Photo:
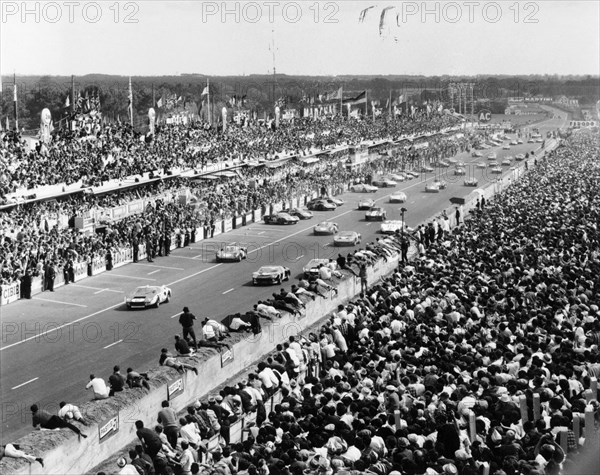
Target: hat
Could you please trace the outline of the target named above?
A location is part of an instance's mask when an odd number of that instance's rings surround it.
[[[442,467],[445,475],[456,475],[458,474],[458,470],[456,466],[452,463],[447,463],[449,464],[446,464]]]
[[[126,466],[127,464],[126,458],[122,457],[118,459],[117,462],[118,467],[122,468]]]
[[[388,391],[395,391],[396,389],[396,387],[390,384],[385,387],[385,389]]]
[[[221,395],[217,395],[215,398],[216,402],[220,402],[219,403],[223,401],[223,397]]]
[[[212,395],[208,397],[208,402],[211,403],[215,403],[216,401],[215,397],[216,396]]]
[[[401,437],[398,441],[398,447],[403,448],[407,448],[410,444],[409,440],[405,437]]]
[[[329,431],[335,431],[335,425],[333,424],[329,424],[324,427],[324,430]]]

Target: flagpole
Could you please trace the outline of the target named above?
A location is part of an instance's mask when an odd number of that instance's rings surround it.
[[[155,100],[155,92],[154,85],[152,82],[152,107],[154,108],[156,103]]]
[[[365,101],[366,99],[365,106],[365,118],[368,118],[368,90],[365,90]]]
[[[343,84],[340,89],[341,90],[340,99],[340,114],[343,121]]]
[[[71,88],[71,105],[70,103],[71,109],[71,114],[75,113],[74,112],[75,104],[75,86],[74,75],[72,75]]]
[[[133,99],[132,90],[131,77],[129,77],[129,108],[130,122],[132,129],[133,127]]]
[[[388,116],[391,117],[392,105],[392,91],[390,88],[389,95],[389,101],[388,112]]]
[[[18,117],[17,96],[17,89],[16,76],[16,72],[14,72],[14,87],[13,91],[14,95],[13,99],[14,109],[15,129],[18,133]]]
[[[207,78],[207,91],[208,113],[208,117],[209,125],[212,125],[211,113],[210,100],[210,95],[209,78]]]

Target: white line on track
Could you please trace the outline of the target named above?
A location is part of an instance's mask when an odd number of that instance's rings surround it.
[[[185,270],[185,269],[177,267],[172,267],[156,265],[148,264],[143,264],[138,262],[137,265],[138,265],[157,268],[161,269],[180,270]]]
[[[234,288],[232,288],[222,293],[224,295],[234,290]]]
[[[102,348],[105,349],[106,349],[111,347],[123,341],[123,339],[121,339],[108,345]]]
[[[296,260],[296,261],[299,260],[303,257],[305,256],[303,255],[301,255],[297,257]]]
[[[221,263],[212,266],[208,268],[195,273],[177,280],[165,285],[169,286],[171,286],[177,283],[182,282],[196,276],[213,269],[215,268],[224,265]]]
[[[86,305],[78,304],[67,302],[53,300],[36,297],[32,299],[42,301],[59,304],[69,305],[74,306],[86,308],[88,306]]]
[[[30,383],[39,379],[39,377],[37,377],[23,383],[12,388],[10,389],[14,390],[26,385]]]
[[[115,274],[111,273],[110,276],[113,277],[121,277],[126,278],[143,280],[152,281],[156,281],[156,279],[146,278],[139,277],[135,276],[130,276],[118,274]]]
[[[173,258],[189,260],[193,260],[197,261],[197,258],[202,257],[202,254],[197,255],[197,256],[190,257],[184,256],[176,256],[171,254],[169,257]]]
[[[242,237],[246,238],[247,237],[266,238],[275,237],[273,236],[262,235],[256,234],[244,234],[244,235],[240,237]]]
[[[91,290],[104,291],[119,293],[123,293],[123,291],[116,290],[105,288],[101,288],[89,286],[82,285],[80,284],[68,284],[70,285]],[[95,292],[98,293],[100,292]]]
[[[182,314],[180,313],[182,312],[178,313],[174,315],[173,315],[170,317],[168,318],[172,319]]]
[[[158,270],[155,270],[151,272],[150,272],[146,275],[150,275],[160,272],[160,269],[156,269]]]

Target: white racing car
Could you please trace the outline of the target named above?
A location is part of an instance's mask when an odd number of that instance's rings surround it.
[[[361,236],[359,233],[352,231],[344,231],[335,236],[334,241],[334,246],[355,246],[361,242]]]
[[[240,262],[247,257],[247,248],[237,245],[227,245],[218,251],[216,255],[217,262],[221,262],[232,261]]]
[[[337,234],[338,230],[338,225],[337,223],[325,221],[326,222],[322,222],[315,226],[314,231],[314,235],[330,235]]]
[[[382,223],[380,227],[380,232],[384,234],[393,234],[397,231],[401,232],[404,227],[404,232],[411,232],[412,230],[406,226],[402,220],[387,220]]]
[[[407,201],[407,196],[405,192],[396,192],[391,195],[390,194],[389,202],[392,203],[403,203]]]
[[[128,309],[153,307],[158,308],[161,303],[169,303],[172,294],[171,289],[164,285],[158,286],[151,286],[147,285],[138,287],[127,295],[125,299],[125,302]]]
[[[385,210],[383,208],[379,207],[372,207],[366,212],[365,217],[366,221],[375,220],[379,220],[383,221],[387,218],[387,214]]]
[[[375,206],[375,201],[372,199],[363,199],[359,201],[358,206],[358,210],[365,210],[369,209],[374,206]]]
[[[362,183],[358,184],[355,184],[350,187],[350,191],[358,193],[374,193],[378,191],[378,188],[374,186]]]

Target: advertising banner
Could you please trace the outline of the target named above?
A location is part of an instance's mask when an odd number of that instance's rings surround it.
[[[20,282],[12,282],[14,283],[4,285],[4,284],[0,286],[1,292],[0,305],[6,305],[20,299]]]
[[[95,257],[92,262],[92,275],[96,275],[98,274],[106,271],[106,261],[105,257],[101,256],[97,257]]]
[[[75,282],[76,282],[88,276],[87,273],[87,262],[77,262],[73,264],[74,270],[74,278]]]
[[[119,415],[117,411],[116,415],[103,421],[98,425],[99,437],[99,442],[102,443],[104,442],[114,435],[119,431]]]
[[[184,392],[184,380],[182,376],[180,376],[170,380],[167,384],[167,399],[170,401]]]
[[[221,352],[221,366],[222,368],[228,365],[233,362],[234,357],[233,348]]]

